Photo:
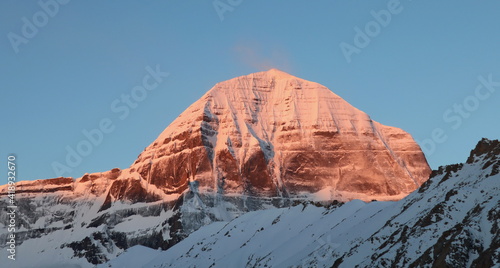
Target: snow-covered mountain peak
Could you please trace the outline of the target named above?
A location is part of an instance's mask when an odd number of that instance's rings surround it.
[[[161,133],[159,137],[143,152],[131,167],[132,171],[138,171],[145,180],[167,191],[179,193],[187,189],[189,181],[198,181],[200,192],[287,197],[319,192],[322,199],[350,200],[356,197],[365,200],[380,199],[400,199],[412,191],[427,179],[430,170],[419,147],[409,134],[400,129],[386,126],[374,121],[365,113],[357,109],[324,86],[291,75],[276,69],[242,76],[218,83],[201,98],[189,107]]]
[[[398,128],[385,126],[372,120],[367,114],[357,109],[324,86],[273,69],[268,71],[237,77],[217,84],[189,107],[161,133],[157,139],[142,152],[134,163],[127,169],[113,169],[107,172],[87,174],[78,179],[64,178],[28,183],[19,183],[19,239],[25,249],[45,257],[44,262],[68,261],[72,257],[83,266],[105,262],[133,245],[142,245],[154,248],[168,249],[202,226],[219,221],[229,221],[249,211],[287,207],[294,203],[315,201],[384,200],[398,200],[406,196],[427,180],[430,171],[422,151],[409,134]],[[1,186],[0,195],[6,197],[7,186]],[[0,215],[1,222],[7,222],[5,213]],[[0,233],[0,239],[5,239],[8,233]]]
[[[203,119],[211,119],[218,120],[217,124],[224,124],[228,128],[236,128],[236,131],[249,136],[254,132],[258,135],[274,136],[271,134],[296,129],[302,131],[302,142],[309,142],[313,130],[319,130],[327,132],[353,132],[361,134],[373,131],[374,125],[378,125],[365,113],[357,109],[327,88],[320,84],[302,79],[276,69],[270,70],[237,77],[218,83],[203,96],[189,107],[175,120],[165,130],[152,145],[159,144],[189,129],[195,129],[200,127]],[[395,131],[404,131],[394,128]]]

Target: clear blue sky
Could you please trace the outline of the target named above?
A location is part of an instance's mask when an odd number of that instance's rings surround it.
[[[432,168],[465,160],[470,150],[481,137],[499,138],[500,86],[475,89],[480,84],[479,75],[500,83],[500,2],[483,0],[480,4],[470,1],[401,1],[399,6],[389,1],[231,1],[234,5],[219,16],[212,1],[74,1],[58,4],[57,11],[51,0],[41,0],[49,5],[45,10],[35,1],[0,1],[0,37],[1,125],[0,154],[6,163],[9,152],[17,154],[19,179],[27,180],[57,177],[51,165],[55,161],[66,164],[67,146],[74,148],[85,138],[81,131],[97,128],[103,119],[108,118],[113,127],[80,163],[64,176],[80,177],[86,172],[96,172],[128,167],[142,150],[154,140],[168,124],[216,83],[238,76],[275,67],[302,78],[323,84],[380,123],[403,128],[421,142],[432,139],[432,132],[438,128],[435,150],[427,149],[427,158]],[[110,105],[117,100],[115,109],[123,108],[122,94],[130,94],[135,86],[142,86],[147,66],[154,67],[170,74],[125,116],[124,111],[114,112]],[[341,49],[342,42],[355,47],[356,27],[365,34],[368,25],[370,43],[358,39],[358,53],[351,53],[349,63]],[[390,22],[380,12],[383,21],[377,22],[370,11],[388,10],[388,4],[393,5]],[[454,105],[465,103],[468,110],[454,110]],[[154,80],[147,79],[147,83],[154,84]]]

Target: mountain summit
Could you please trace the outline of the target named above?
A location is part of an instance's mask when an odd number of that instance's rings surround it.
[[[369,201],[373,199],[394,200],[402,198],[414,190],[428,178],[430,170],[421,150],[409,134],[400,129],[381,125],[322,85],[301,79],[276,69],[234,78],[217,84],[202,97],[187,109],[142,153],[131,167],[131,171],[136,171],[146,180],[168,193],[181,192],[187,189],[190,181],[198,181],[200,191],[222,194],[243,194],[255,196],[286,197],[301,195],[305,193],[315,194],[315,198],[327,200],[349,200],[355,198]]]

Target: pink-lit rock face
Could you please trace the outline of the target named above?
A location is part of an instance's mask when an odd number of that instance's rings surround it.
[[[327,88],[319,84],[301,79],[275,69],[239,77],[217,84],[184,112],[142,153],[130,168],[131,173],[138,172],[142,178],[167,193],[180,193],[188,188],[189,181],[198,181],[200,192],[215,192],[227,195],[240,194],[259,196],[299,196],[316,192],[322,199],[332,199],[347,200],[355,198],[366,200],[395,200],[403,197],[417,188],[428,178],[430,170],[423,154],[419,147],[409,134],[398,128],[385,126],[370,119],[368,115],[352,106]]]

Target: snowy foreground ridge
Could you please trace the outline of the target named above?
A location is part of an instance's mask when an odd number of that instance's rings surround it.
[[[471,153],[467,163],[441,167],[421,188],[402,200],[394,202],[376,202],[366,203],[359,200],[348,202],[341,206],[323,207],[305,203],[296,206],[249,212],[231,221],[214,223],[201,228],[182,241],[166,251],[158,251],[140,246],[134,247],[102,267],[386,267],[500,267],[500,243],[499,226],[500,204],[500,142],[483,139]]]

